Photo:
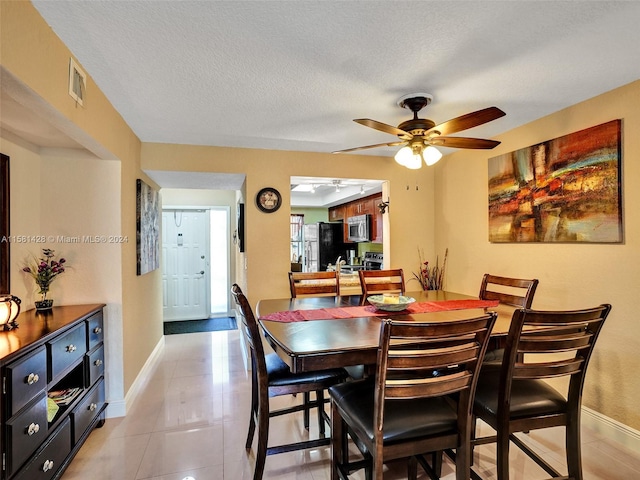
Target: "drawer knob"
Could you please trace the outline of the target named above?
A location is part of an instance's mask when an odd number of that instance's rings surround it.
[[[94,333],[97,334],[101,333],[102,332],[102,328],[98,326],[96,326],[93,330]]]
[[[75,345],[71,344],[66,347],[66,351],[70,353],[73,352],[77,350],[77,347]]]
[[[40,427],[39,424],[33,423],[32,423],[28,426],[27,430],[27,434],[30,436],[31,436],[39,432]]]
[[[97,404],[95,403],[91,403],[88,409],[88,410],[92,412],[96,410],[97,408]]]
[[[39,380],[39,375],[35,373],[30,373],[27,378],[27,383],[28,385],[32,385],[38,382]]]
[[[102,365],[103,363],[101,359],[97,359],[96,361],[95,359],[94,365],[98,367]]]
[[[46,472],[54,468],[54,462],[51,460],[46,460],[43,465],[42,470],[44,472]]]

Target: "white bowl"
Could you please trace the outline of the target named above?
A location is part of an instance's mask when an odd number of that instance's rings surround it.
[[[405,310],[410,304],[415,302],[415,298],[399,295],[395,297],[399,298],[397,303],[391,303],[385,302],[385,295],[373,295],[367,298],[368,302],[375,306],[379,310],[395,312]]]

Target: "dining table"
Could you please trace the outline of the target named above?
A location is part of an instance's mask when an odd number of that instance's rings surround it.
[[[296,373],[359,365],[371,366],[376,364],[381,324],[384,319],[415,322],[440,322],[478,317],[489,311],[497,312],[497,319],[492,332],[493,345],[497,345],[506,337],[515,307],[492,301],[481,300],[477,297],[441,290],[407,292],[403,295],[416,300],[403,311],[393,312],[376,309],[359,295],[265,299],[258,301],[256,313],[266,341],[280,358]]]

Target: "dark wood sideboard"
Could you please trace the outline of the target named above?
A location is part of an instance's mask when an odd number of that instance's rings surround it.
[[[93,429],[104,424],[107,404],[105,400],[103,304],[56,306],[48,312],[25,311],[17,317],[18,327],[9,331],[0,331],[0,373],[2,384],[0,399],[0,448],[2,459],[1,480],[48,480],[60,477]],[[66,405],[59,405],[54,417],[48,420],[48,397],[62,391],[74,392]]]

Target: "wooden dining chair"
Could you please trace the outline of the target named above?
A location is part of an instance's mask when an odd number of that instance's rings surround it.
[[[397,293],[404,294],[405,290],[405,283],[403,269],[388,269],[386,270],[359,270],[359,274],[363,295],[363,299],[370,295],[386,293]]]
[[[383,479],[383,462],[407,457],[409,478],[416,479],[418,462],[435,479],[433,469],[424,458],[422,454],[447,449],[456,449],[456,480],[469,480],[470,463],[471,409],[478,372],[497,313],[491,312],[477,318],[440,322],[403,322],[388,320],[382,321],[375,377],[336,385],[329,389],[331,401],[332,479],[345,478],[354,468],[366,466],[370,457],[372,466],[372,477],[377,480]],[[350,462],[347,445],[348,434],[364,456],[364,461]],[[457,401],[451,400],[450,394],[456,394]]]
[[[291,298],[295,298],[305,296],[340,296],[339,272],[333,271],[328,271],[326,272],[289,272],[289,278]]]
[[[497,300],[501,303],[517,307],[530,308],[532,304],[534,295],[538,284],[538,279],[523,279],[504,277],[488,274],[484,274],[480,289],[479,298],[485,300]]]
[[[566,457],[568,477],[573,480],[582,480],[580,428],[581,401],[586,369],[600,331],[611,309],[610,305],[604,304],[594,308],[570,311],[542,311],[519,309],[513,313],[501,369],[497,370],[483,368],[479,377],[473,411],[475,416],[490,425],[498,434],[474,440],[474,445],[497,442],[497,480],[509,480],[509,447],[511,441],[549,474],[555,477],[561,476],[551,465],[514,435],[513,433],[558,426],[565,426]],[[565,396],[544,380],[545,379],[569,377],[569,386]]]
[[[539,282],[538,279],[522,279],[498,276],[490,274],[485,274],[482,280],[480,289],[479,298],[483,300],[498,300],[500,303],[516,307],[527,308],[531,308],[536,289]],[[485,368],[492,368],[497,369],[500,367],[504,353],[501,339],[496,345],[490,345],[489,350],[484,360]]]
[[[274,353],[265,354],[259,327],[248,301],[237,284],[233,284],[231,291],[240,314],[242,326],[250,351],[252,383],[250,423],[245,448],[251,449],[256,426],[258,427],[258,438],[255,467],[253,479],[258,480],[262,479],[266,458],[269,455],[307,448],[312,448],[328,444],[328,440],[325,436],[325,423],[328,419],[324,410],[325,401],[324,389],[344,381],[348,377],[344,369],[334,369],[304,373],[293,374],[285,363]],[[309,428],[309,410],[313,407],[317,408],[319,433],[321,438],[283,445],[268,447],[269,422],[271,417],[303,411],[305,428]],[[316,401],[306,401],[299,405],[277,410],[270,410],[269,398],[277,396],[311,392],[316,392]]]

